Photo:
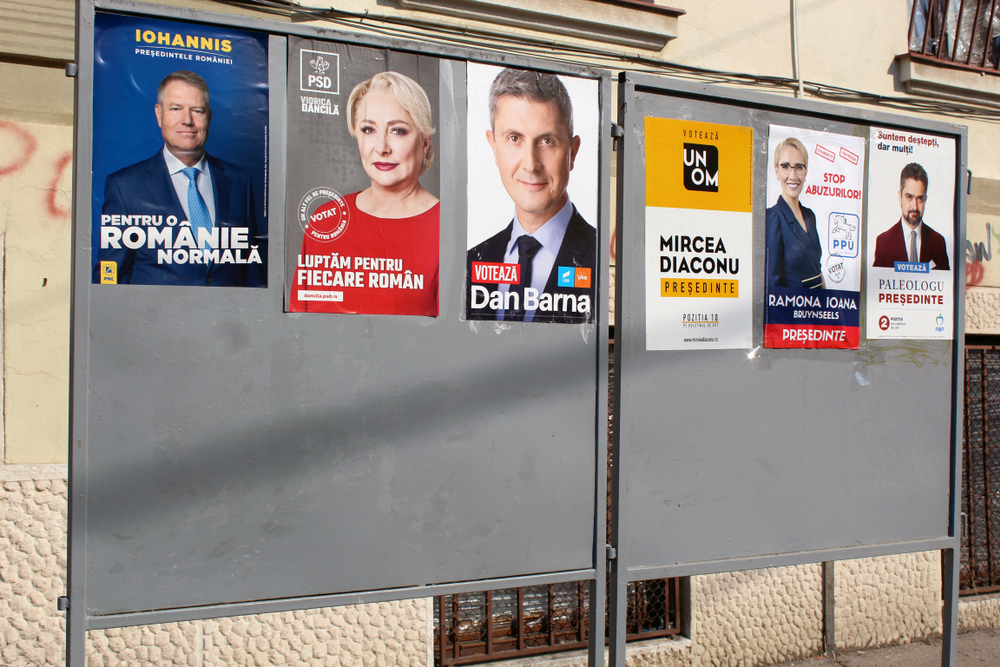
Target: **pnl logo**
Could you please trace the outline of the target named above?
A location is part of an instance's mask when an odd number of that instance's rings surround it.
[[[582,267],[573,267],[559,266],[557,269],[557,285],[560,287],[589,288],[591,285],[591,269]]]
[[[339,54],[316,51],[304,49],[300,49],[300,90],[305,91],[333,95],[339,95]]]
[[[852,258],[859,256],[859,231],[860,227],[859,216],[854,214],[833,212],[829,216],[829,233],[828,244],[830,255]]]
[[[711,145],[684,143],[683,148],[684,176],[684,186],[687,190],[713,192],[719,192],[719,160],[718,147]]]
[[[117,262],[113,261],[100,261],[100,280],[101,284],[117,284]]]

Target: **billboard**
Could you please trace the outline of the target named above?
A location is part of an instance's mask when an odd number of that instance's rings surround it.
[[[748,348],[752,346],[753,265],[752,220],[753,128],[693,121],[647,117],[643,120],[646,140],[646,221],[645,244],[646,350]]]
[[[597,273],[597,216],[599,120],[598,86],[596,81],[529,70],[468,63],[468,185],[466,319],[471,320],[553,323],[587,323],[595,321]]]
[[[771,348],[858,348],[860,343],[860,309],[862,194],[864,185],[865,137],[771,124],[769,128],[765,256],[766,260],[764,346]]]
[[[439,316],[440,167],[434,150],[441,137],[437,134],[439,69],[437,58],[290,37],[288,53],[288,164],[286,219],[286,312]]]
[[[95,17],[94,40],[92,243],[92,283],[101,285],[120,284],[232,287],[267,287],[267,161],[268,95],[266,35],[225,27],[101,13]]]
[[[867,244],[867,312],[866,335],[869,339],[913,338],[950,340],[954,334],[954,273],[951,259],[955,249],[955,139],[873,126],[871,130],[871,151],[869,173]]]

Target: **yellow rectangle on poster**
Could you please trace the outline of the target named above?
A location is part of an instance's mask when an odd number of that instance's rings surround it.
[[[100,280],[101,284],[117,284],[117,262],[113,261],[100,261]]]
[[[688,279],[662,278],[661,283],[661,297],[697,298],[739,298],[739,281],[730,279]]]
[[[646,205],[654,207],[748,212],[752,211],[753,163],[753,129],[747,127],[650,117],[645,117],[646,174]]]

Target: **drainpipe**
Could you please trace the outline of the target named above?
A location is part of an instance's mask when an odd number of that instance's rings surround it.
[[[791,19],[793,55],[793,67],[798,85],[796,96],[800,98],[804,96],[803,81],[800,66],[797,15],[797,4],[796,0],[790,0],[791,6]]]

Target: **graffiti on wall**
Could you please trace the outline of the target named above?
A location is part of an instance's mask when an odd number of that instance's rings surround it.
[[[992,243],[994,239],[998,241],[998,249],[1000,249],[1000,231],[988,221],[981,226],[970,223],[966,243],[966,287],[981,286],[1000,287],[1000,256],[997,262],[993,262],[993,256]]]
[[[36,187],[31,188],[31,195],[26,191],[21,192],[38,200],[28,203],[33,210],[41,211],[50,219],[68,220],[71,214],[69,191],[64,180],[69,174],[72,162],[72,151],[64,146],[52,145],[58,143],[40,136],[38,132],[24,124],[0,120],[0,179],[26,176],[29,183],[34,180]]]

